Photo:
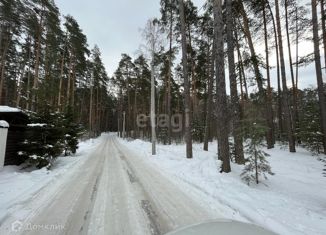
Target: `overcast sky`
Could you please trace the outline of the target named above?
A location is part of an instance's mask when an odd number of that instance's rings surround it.
[[[63,15],[70,14],[76,19],[87,36],[90,47],[93,47],[95,43],[99,46],[102,52],[102,56],[109,75],[112,75],[117,68],[121,53],[127,53],[134,56],[141,43],[141,36],[140,29],[144,27],[148,19],[160,16],[159,7],[160,9],[159,0],[73,0],[55,0],[56,3]],[[201,6],[204,0],[194,0],[195,4]]]
[[[159,8],[160,10],[159,0],[71,0],[55,0],[62,14],[65,15],[70,14],[75,18],[86,35],[88,39],[88,43],[91,48],[96,44],[100,47],[104,64],[110,76],[113,74],[117,67],[122,53],[126,53],[134,57],[141,44],[142,39],[140,29],[144,27],[148,19],[160,16]],[[308,67],[300,71],[300,88],[316,84],[314,70],[314,65]],[[300,45],[300,54],[304,55],[312,52],[313,48],[311,44]],[[192,0],[197,7],[201,7],[205,1],[203,0]],[[272,82],[275,88],[276,83],[275,78]],[[287,58],[287,50],[285,47],[285,58]],[[290,74],[288,73],[288,80],[290,85]]]

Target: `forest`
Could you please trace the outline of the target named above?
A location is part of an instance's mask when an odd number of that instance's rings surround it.
[[[240,164],[246,163],[245,153],[253,154],[256,166],[259,159],[261,170],[273,174],[258,147],[266,145],[269,150],[279,144],[288,148],[289,152],[296,152],[296,147],[303,146],[315,154],[326,154],[326,86],[324,80],[326,60],[326,24],[324,0],[299,1],[293,0],[275,1],[263,0],[209,0],[202,6],[195,6],[191,0],[160,0],[160,17],[149,19],[143,30],[144,44],[137,55],[122,54],[119,66],[111,78],[106,72],[99,47],[89,48],[86,36],[76,20],[70,15],[62,16],[54,0],[0,0],[0,104],[19,108],[32,113],[54,113],[71,114],[71,122],[81,126],[91,138],[105,131],[113,131],[126,138],[140,138],[152,141],[154,155],[156,141],[166,145],[185,142],[187,150],[185,158],[193,158],[192,142],[202,143],[204,150],[208,150],[208,143],[214,139],[218,139],[217,154],[222,163],[220,172],[231,172],[231,161]],[[301,71],[308,65],[313,65],[314,71],[308,76],[314,87],[300,87]],[[306,54],[299,53],[303,46],[312,43],[314,49]],[[139,125],[139,115],[146,116],[148,125]],[[174,128],[179,124],[183,128]]]
[[[154,155],[156,141],[166,144],[185,141],[187,145],[187,158],[192,158],[192,142],[202,142],[204,150],[208,150],[208,142],[214,139],[218,140],[218,157],[223,162],[221,172],[231,172],[230,160],[243,165],[247,160],[244,155],[248,148],[255,152],[256,146],[266,145],[269,150],[279,143],[288,148],[290,152],[296,152],[296,146],[303,146],[315,154],[325,153],[326,142],[325,135],[326,118],[325,85],[323,78],[325,63],[324,59],[326,38],[324,1],[312,1],[310,5],[306,2],[290,0],[282,1],[207,1],[203,7],[199,8],[190,1],[170,1],[161,1],[161,18],[150,19],[144,29],[145,52],[134,59],[124,53],[112,80],[119,90],[117,103],[120,136],[152,140]],[[139,113],[146,114],[151,113],[166,114],[166,120],[151,120],[149,125],[140,129],[137,120]],[[315,71],[308,77],[316,86],[299,88],[301,70],[310,64],[314,65]],[[173,132],[174,115],[183,114],[182,132]],[[304,55],[300,54],[300,47],[306,43],[312,43],[314,50]],[[149,98],[153,89],[150,81],[153,73],[155,80],[155,99],[152,103]],[[262,155],[262,167],[265,166]],[[270,62],[275,60],[275,66]]]

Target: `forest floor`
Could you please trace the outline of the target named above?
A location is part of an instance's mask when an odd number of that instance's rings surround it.
[[[325,179],[322,175],[323,164],[301,148],[296,154],[290,154],[284,149],[276,148],[267,152],[272,155],[268,159],[275,175],[266,180],[262,180],[262,184],[249,186],[240,179],[242,167],[232,164],[232,174],[218,174],[219,162],[216,158],[216,143],[210,143],[210,152],[204,152],[201,145],[194,143],[194,159],[185,159],[185,145],[174,145],[170,146],[158,145],[158,153],[155,157],[150,154],[150,143],[140,140],[128,141],[119,139],[113,135],[104,134],[98,139],[82,142],[76,157],[60,157],[51,171],[45,169],[30,171],[10,166],[4,168],[0,173],[0,234],[163,234],[180,227],[210,220],[223,218],[252,223],[259,225],[280,234],[326,234],[326,194]]]

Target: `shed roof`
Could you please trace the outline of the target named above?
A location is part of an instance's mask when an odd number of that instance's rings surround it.
[[[11,127],[14,125],[27,125],[29,121],[28,115],[21,110],[20,109],[7,106],[0,106],[0,120],[3,120],[9,123],[10,127]]]
[[[22,112],[20,109],[7,106],[0,106],[0,112]]]

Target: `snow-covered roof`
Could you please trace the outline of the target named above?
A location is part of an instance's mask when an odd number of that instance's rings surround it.
[[[9,128],[9,126],[8,122],[4,121],[5,120],[0,120],[0,128]]]
[[[7,106],[0,106],[0,112],[21,112],[21,110],[20,109]]]

